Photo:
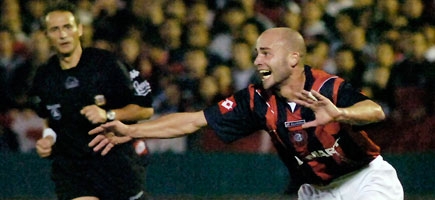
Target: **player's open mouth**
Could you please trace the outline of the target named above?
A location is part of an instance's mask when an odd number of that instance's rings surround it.
[[[65,47],[63,46],[67,46],[71,43],[69,42],[64,42],[60,43],[60,46]]]
[[[271,71],[267,70],[260,70],[259,72],[262,76],[262,80],[264,80],[270,77],[271,75]]]

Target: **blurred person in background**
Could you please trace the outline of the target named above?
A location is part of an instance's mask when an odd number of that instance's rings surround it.
[[[252,63],[253,56],[252,54],[252,50],[248,44],[243,40],[234,40],[232,46],[232,58],[230,61],[231,71],[233,82],[234,90],[237,91],[247,87],[250,84],[259,83],[261,82],[260,78],[256,72],[256,68]]]
[[[168,61],[170,65],[174,63],[178,63],[182,61],[184,54],[183,44],[182,37],[182,31],[183,25],[179,19],[174,17],[169,17],[171,18],[166,18],[159,27],[158,29],[159,35],[159,37],[162,41],[163,48],[164,48],[168,51],[169,55]]]
[[[344,9],[339,12],[334,19],[334,25],[331,29],[332,34],[330,39],[331,43],[331,48],[330,52],[333,57],[335,51],[345,42],[345,38],[346,34],[352,30],[356,25],[356,17],[354,13],[352,13],[350,9]]]
[[[176,19],[182,24],[184,24],[186,19],[187,11],[186,9],[187,7],[184,0],[172,0],[170,1],[163,1],[162,7],[165,18],[172,18]]]
[[[376,1],[372,18],[372,22],[370,27],[368,31],[367,31],[369,35],[368,38],[375,42],[383,42],[381,37],[382,33],[389,31],[393,29],[398,29],[407,25],[406,17],[402,14],[401,9],[401,5],[399,0],[386,0],[384,1]]]
[[[349,46],[344,45],[338,49],[337,50],[334,57],[334,61],[336,70],[336,74],[341,77],[348,81],[352,84],[352,86],[358,89],[361,89],[363,84],[363,75],[365,67],[362,63],[358,62],[358,57],[357,59],[356,55]]]
[[[423,26],[426,20],[423,16],[424,8],[425,5],[422,0],[404,0],[402,4],[401,5],[401,10],[407,21],[407,25],[409,28],[413,28],[415,29]]]
[[[9,91],[12,91],[14,106],[9,110],[8,115],[11,121],[10,128],[17,137],[18,139],[19,148],[20,152],[27,153],[34,151],[36,141],[42,136],[43,124],[43,120],[37,116],[37,115],[34,111],[30,109],[31,107],[28,101],[29,99],[28,93],[31,87],[34,75],[39,66],[45,63],[51,55],[50,44],[43,31],[38,31],[33,32],[30,36],[27,44],[26,45],[28,49],[28,56],[26,57],[25,62],[17,66],[13,75],[10,80]]]
[[[24,32],[23,27],[23,21],[22,19],[23,11],[19,3],[19,0],[4,0],[0,2],[0,26],[6,27],[11,31],[13,36],[16,43],[16,45],[20,44],[20,47],[23,48],[28,38],[26,33]],[[25,49],[16,49],[19,50],[21,54],[25,53]]]
[[[370,64],[365,72],[364,71],[363,80],[364,84],[363,89],[364,93],[373,99],[382,106],[387,115],[389,115],[392,109],[388,107],[387,101],[387,97],[385,92],[388,80],[390,76],[391,70],[396,63],[397,62],[395,52],[392,45],[388,41],[378,43],[376,46],[376,54],[374,62]]]
[[[18,53],[16,47],[17,42],[14,35],[12,31],[6,27],[0,27],[0,90],[0,96],[2,102],[0,106],[0,110],[4,111],[10,108],[13,108],[17,106],[18,94],[13,90],[15,81],[15,78],[19,77],[18,69],[24,64],[25,60],[24,55]]]
[[[218,92],[221,99],[230,96],[234,91],[233,80],[231,72],[231,68],[227,65],[223,64],[218,64],[218,65],[214,67],[212,72],[211,73],[212,76],[216,78],[218,84],[219,92]]]
[[[423,33],[419,30],[410,29],[412,30],[404,30],[401,35],[403,43],[404,59],[399,61],[392,67],[385,91],[387,99],[388,105],[392,110],[389,116],[391,123],[394,127],[391,132],[398,133],[403,137],[394,137],[390,142],[389,150],[395,152],[412,152],[435,148],[435,140],[429,139],[432,138],[432,128],[435,123],[434,114],[434,102],[435,96],[433,88],[435,87],[435,65],[427,60],[424,55],[427,50],[427,41]],[[414,130],[412,135],[408,130]]]
[[[46,8],[47,2],[43,0],[29,0],[27,1],[22,1],[23,12],[21,16],[22,16],[23,26],[23,31],[28,35],[35,31],[41,30],[43,28],[41,23],[42,21],[45,8]]]
[[[93,17],[92,24],[93,30],[93,39],[97,46],[99,45],[104,46],[113,50],[120,39],[130,32],[134,25],[138,23],[136,18],[132,12],[125,5],[119,4],[120,2],[116,0],[96,0],[93,5],[92,9]]]
[[[431,63],[424,57],[427,50],[427,42],[423,32],[416,30],[405,30],[402,33],[402,45],[405,55],[404,59],[397,63],[392,67],[385,91],[387,98],[388,106],[394,110],[391,117],[395,118],[399,123],[403,120],[407,120],[418,121],[425,117],[428,113],[433,111],[432,104],[433,98],[432,91],[435,69],[433,63]],[[427,98],[420,98],[424,96]]]
[[[183,42],[183,51],[187,51],[189,49],[203,49],[206,53],[209,64],[211,66],[210,70],[213,66],[224,62],[219,55],[211,51],[208,47],[210,45],[211,39],[211,32],[207,26],[208,25],[201,22],[190,22],[184,26],[184,30],[182,38]]]
[[[325,36],[321,35],[317,35],[310,45],[307,45],[307,51],[306,60],[307,64],[314,67],[315,68],[321,69],[327,71],[328,73],[335,74],[336,72],[336,68],[334,65],[334,61],[332,57],[331,59],[330,52],[330,42]]]
[[[151,119],[151,120],[168,114],[173,113],[179,112],[184,110],[182,102],[182,90],[178,84],[172,82],[164,77],[161,81],[166,83],[164,88],[160,92],[155,95],[154,100],[152,105],[155,111],[155,113]],[[188,137],[179,137],[181,138],[164,139],[166,140],[156,138],[154,139],[147,139],[147,144],[149,148],[150,153],[155,154],[169,152],[175,153],[179,154],[184,153],[188,150]]]
[[[207,28],[211,27],[213,21],[214,13],[209,9],[208,4],[204,1],[195,1],[190,3],[191,4],[187,6],[188,11],[190,12],[186,12],[186,16],[185,19],[184,24],[187,25],[191,23],[198,23],[203,24],[207,26]]]
[[[428,23],[421,28],[424,30],[422,30],[426,38],[427,42],[427,50],[425,54],[426,59],[430,62],[435,63],[435,25],[432,25]]]
[[[243,24],[248,20],[246,12],[244,10],[242,3],[235,0],[230,0],[232,1],[227,2],[224,8],[223,8],[217,12],[212,26],[211,33],[211,40],[208,48],[211,53],[218,55],[223,62],[228,62],[232,55],[231,48],[232,42],[237,36],[238,32]]]
[[[280,18],[278,26],[288,27],[291,28],[295,30],[301,30],[302,22],[301,9],[299,5],[295,3],[291,4],[293,5],[287,7],[284,11],[283,15]]]
[[[301,4],[301,21],[302,21],[300,30],[306,39],[307,45],[311,45],[311,41],[318,35],[322,35],[325,37],[329,38],[328,31],[326,24],[323,18],[325,15],[325,11],[323,6],[321,3],[314,1],[306,1]]]

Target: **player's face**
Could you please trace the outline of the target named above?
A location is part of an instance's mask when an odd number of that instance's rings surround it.
[[[267,33],[260,36],[257,41],[256,48],[257,55],[255,59],[254,63],[257,67],[258,71],[262,77],[263,87],[267,89],[284,84],[289,79],[291,72],[291,65],[288,58],[289,56],[289,51],[284,48],[282,43],[275,38],[277,38],[274,34]]]
[[[46,27],[46,33],[48,38],[50,42],[53,47],[58,53],[66,56],[71,54],[79,47],[80,43],[80,37],[82,34],[82,27],[78,26],[72,13],[65,11],[55,11],[48,14],[45,19]]]

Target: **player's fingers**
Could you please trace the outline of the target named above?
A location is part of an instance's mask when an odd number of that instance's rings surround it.
[[[101,133],[105,131],[106,130],[102,127],[100,126],[98,127],[97,127],[89,131],[88,134],[91,135]]]
[[[101,141],[92,149],[96,152],[99,151],[105,147],[106,145],[110,144],[109,139],[105,139]]]
[[[91,139],[91,143],[90,141],[88,145],[90,147],[92,147],[96,145],[102,141],[103,140],[107,138],[103,135],[98,135],[92,140]]]
[[[311,121],[303,124],[302,127],[303,129],[317,126],[317,124],[315,120],[313,121]]]
[[[102,156],[103,154],[103,156],[108,154],[108,153],[114,146],[114,144],[110,143],[107,145],[106,145],[104,149],[101,153]]]
[[[311,90],[310,93],[316,100],[321,101],[319,100],[323,99],[323,95],[322,95],[318,92],[314,90]]]

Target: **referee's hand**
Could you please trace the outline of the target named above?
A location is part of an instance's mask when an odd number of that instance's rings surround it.
[[[49,136],[50,137],[46,137],[39,139],[36,143],[36,150],[38,154],[41,158],[45,158],[51,155],[52,149],[53,143],[54,145],[54,141],[53,137]]]
[[[91,105],[83,107],[80,111],[80,113],[87,118],[90,122],[94,124],[103,123],[107,121],[106,112],[105,110],[101,108],[96,105]]]

